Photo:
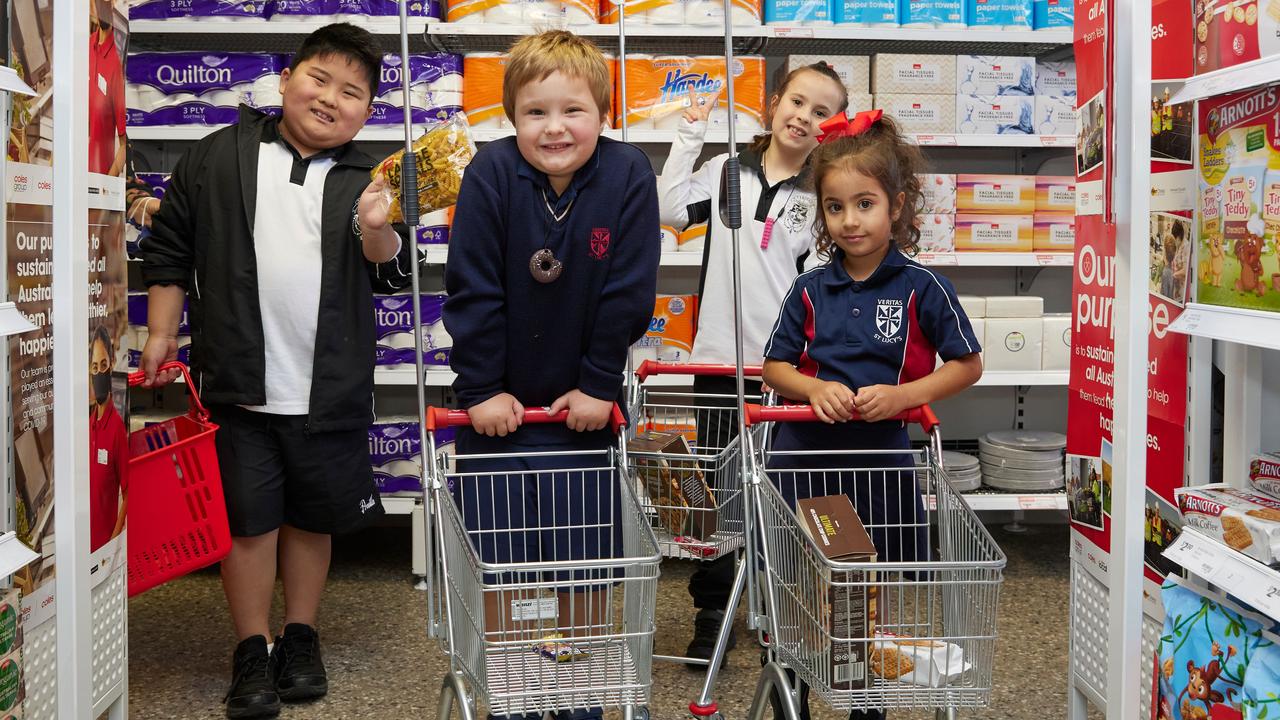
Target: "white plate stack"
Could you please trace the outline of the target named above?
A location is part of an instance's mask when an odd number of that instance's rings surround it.
[[[942,459],[947,476],[955,490],[962,493],[978,490],[982,481],[982,471],[978,458],[964,453],[944,450]]]
[[[1042,431],[1016,430],[992,432],[979,438],[981,469],[984,484],[994,489],[1022,492],[1045,492],[1065,487],[1064,455],[1067,437],[1061,433]]]

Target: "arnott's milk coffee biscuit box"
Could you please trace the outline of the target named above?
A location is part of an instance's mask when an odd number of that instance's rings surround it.
[[[1261,494],[1231,487],[1224,483],[1175,489],[1175,495],[1185,525],[1222,542],[1233,549],[1268,565],[1276,563],[1280,558],[1280,501]]]

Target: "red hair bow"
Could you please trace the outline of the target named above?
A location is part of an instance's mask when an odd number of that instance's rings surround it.
[[[836,138],[856,136],[864,132],[883,117],[882,108],[857,113],[851,121],[845,113],[840,113],[820,124],[819,144]]]

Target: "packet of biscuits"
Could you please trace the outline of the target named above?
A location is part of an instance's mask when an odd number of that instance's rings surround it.
[[[412,145],[416,169],[416,188],[420,215],[450,207],[456,203],[464,171],[477,151],[464,113],[456,113],[447,119],[427,124],[425,131]],[[399,151],[379,163],[371,173],[372,180],[383,176],[387,181],[383,196],[389,204],[389,222],[402,223],[404,219],[401,203],[405,191],[404,184],[403,151]]]
[[[1193,528],[1260,562],[1270,565],[1280,561],[1280,501],[1262,494],[1232,487],[1226,484],[1213,484],[1202,486],[1179,488],[1174,491],[1185,526]]]
[[[1280,454],[1267,453],[1253,456],[1249,466],[1249,480],[1254,490],[1273,498],[1280,499]]]
[[[964,652],[960,645],[939,640],[913,638],[878,631],[869,658],[869,665],[873,675],[882,679],[920,686],[937,688],[953,683],[972,667],[965,659]]]

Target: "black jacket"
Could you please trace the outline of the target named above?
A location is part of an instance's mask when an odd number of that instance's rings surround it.
[[[142,243],[142,272],[146,286],[172,284],[188,290],[193,364],[202,399],[211,404],[265,405],[265,355],[253,233],[258,156],[264,130],[275,119],[242,105],[238,124],[210,134],[190,149],[177,164],[160,210],[153,218],[152,234]],[[322,214],[322,278],[308,428],[317,432],[364,428],[371,422],[376,339],[372,298],[374,291],[390,292],[408,285],[414,248],[406,238],[397,257],[381,266],[366,261],[352,225],[356,201],[366,186],[375,161],[349,143],[336,151],[334,167],[326,175]]]

